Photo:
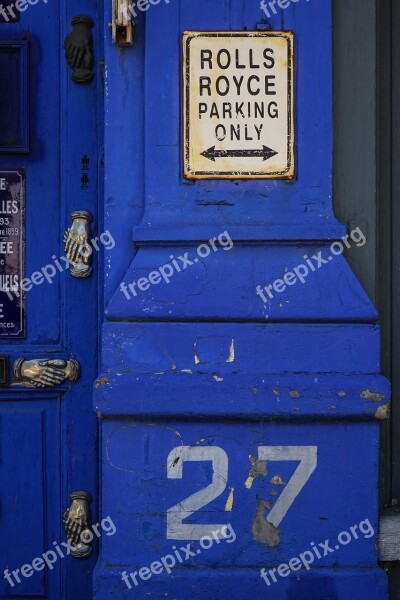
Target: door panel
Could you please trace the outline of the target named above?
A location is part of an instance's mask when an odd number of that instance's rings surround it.
[[[30,123],[29,147],[25,153],[15,153],[13,149],[0,153],[0,170],[24,169],[26,176],[26,278],[47,269],[51,276],[29,286],[25,294],[27,335],[23,340],[2,339],[0,352],[10,357],[10,387],[0,389],[0,598],[38,597],[53,600],[85,600],[91,597],[91,574],[96,561],[97,547],[89,558],[80,560],[68,556],[58,557],[54,566],[34,573],[11,585],[3,576],[4,569],[15,570],[54,549],[66,540],[62,519],[64,511],[71,505],[70,493],[81,489],[92,494],[93,520],[97,517],[97,462],[96,419],[91,406],[91,391],[96,372],[97,354],[98,295],[97,262],[101,260],[102,248],[92,256],[93,274],[85,279],[74,279],[66,268],[63,239],[65,230],[71,226],[71,211],[88,210],[94,217],[92,228],[94,236],[101,233],[97,215],[98,197],[101,192],[98,153],[100,134],[98,115],[102,86],[96,1],[66,2],[28,4],[27,10],[20,13],[18,22],[0,22],[0,39],[29,46],[29,107],[18,106],[18,122]],[[94,19],[93,37],[95,60],[93,80],[85,86],[74,83],[64,57],[63,41],[71,29],[71,18],[84,14]],[[55,387],[41,389],[13,377],[13,366],[19,358],[26,360],[41,359],[76,360],[80,366],[79,381],[66,380]],[[0,303],[7,300],[6,292],[0,291]]]
[[[29,396],[23,394],[16,402],[14,398],[0,404],[0,479],[2,483],[0,490],[1,499],[0,512],[0,538],[2,542],[2,557],[6,557],[7,568],[11,571],[28,563],[53,547],[52,542],[59,534],[60,508],[55,501],[60,495],[60,459],[58,439],[60,435],[59,410],[60,396],[36,398],[33,404]],[[10,587],[4,578],[0,578],[0,597],[38,597],[47,598],[58,589],[56,572],[46,573],[42,571],[29,578],[21,577],[21,584],[16,583],[10,594]]]

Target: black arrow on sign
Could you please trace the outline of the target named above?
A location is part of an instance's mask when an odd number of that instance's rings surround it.
[[[216,158],[233,157],[262,157],[264,161],[278,154],[278,152],[264,145],[263,144],[263,148],[259,150],[215,150],[215,145],[200,154],[203,156],[214,162]]]

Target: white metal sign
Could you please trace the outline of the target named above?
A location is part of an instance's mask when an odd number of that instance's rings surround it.
[[[184,168],[185,176],[192,179],[213,178],[250,178],[291,179],[294,175],[293,50],[293,32],[185,32],[183,36],[184,86]]]

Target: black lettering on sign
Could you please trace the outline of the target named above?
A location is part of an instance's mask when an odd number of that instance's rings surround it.
[[[207,49],[203,49],[202,51],[201,49],[201,69],[204,70],[205,68],[205,63],[207,62],[209,66],[210,69],[212,69],[212,51]]]
[[[266,48],[265,50],[264,48],[263,56],[265,60],[263,64],[266,69],[270,69],[274,67],[275,65],[275,59],[269,54],[273,55],[274,54],[274,50],[270,48]]]
[[[220,69],[227,69],[230,67],[231,63],[231,56],[228,50],[224,49],[222,49],[218,52],[217,57],[217,63]]]

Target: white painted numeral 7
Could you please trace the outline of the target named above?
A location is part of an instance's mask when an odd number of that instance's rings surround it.
[[[314,471],[317,465],[317,446],[260,446],[258,450],[258,456],[259,460],[272,461],[296,461],[300,460],[300,463],[267,516],[267,520],[277,528]]]
[[[217,530],[223,528],[227,524],[184,524],[183,520],[190,517],[193,513],[200,510],[222,494],[226,488],[228,477],[228,456],[222,448],[214,446],[181,446],[173,449],[170,453],[167,460],[168,478],[173,479],[182,479],[183,473],[183,463],[187,461],[211,461],[213,468],[212,483],[205,488],[197,492],[167,510],[167,539],[184,540],[199,540],[204,536],[213,534],[219,538],[224,537]]]

